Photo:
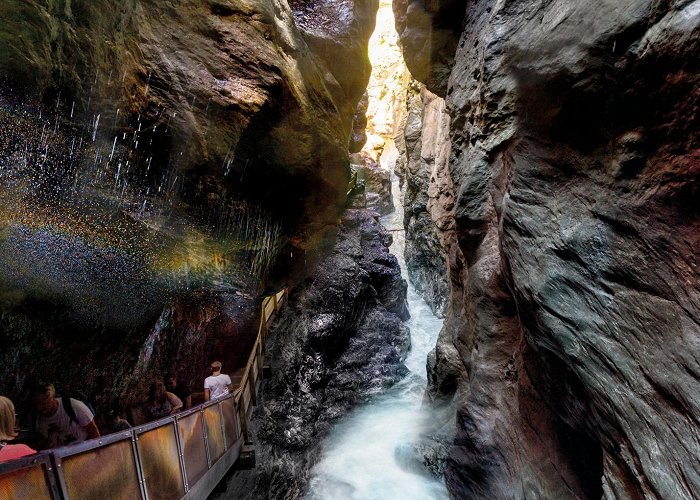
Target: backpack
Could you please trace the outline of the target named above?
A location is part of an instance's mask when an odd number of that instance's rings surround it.
[[[71,422],[78,423],[77,416],[71,402],[71,395],[65,395],[61,397],[62,405]],[[94,407],[84,393],[78,392],[73,399],[78,400],[85,404],[92,414],[93,418],[97,415]]]

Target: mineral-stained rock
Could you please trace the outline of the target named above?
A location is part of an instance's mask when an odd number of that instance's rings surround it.
[[[359,401],[390,386],[407,373],[402,361],[409,346],[409,332],[400,320],[407,317],[405,281],[401,279],[397,259],[387,251],[391,237],[380,225],[373,211],[351,208],[343,217],[337,242],[332,254],[318,264],[312,278],[292,291],[288,304],[275,325],[268,348],[273,377],[264,383],[253,422],[256,429],[257,480],[255,490],[227,492],[229,498],[297,498],[303,493],[310,468],[318,459],[320,441],[335,419],[343,415]],[[231,488],[245,484],[244,473],[239,473]]]
[[[700,490],[699,458],[700,298],[698,255],[700,224],[696,203],[700,165],[697,110],[700,96],[700,5],[696,0],[661,3],[643,0],[591,3],[580,1],[520,2],[469,1],[446,95],[452,147],[449,165],[453,184],[458,250],[451,248],[450,271],[452,291],[446,324],[469,374],[466,399],[457,415],[457,434],[445,476],[451,495],[461,498],[694,498]],[[438,60],[439,53],[426,58],[422,42],[415,48],[404,42],[407,59]],[[425,20],[418,15],[415,27],[407,16],[407,30],[425,30]],[[422,77],[440,81],[440,70]]]

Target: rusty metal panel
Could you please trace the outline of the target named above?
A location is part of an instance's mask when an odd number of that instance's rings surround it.
[[[0,499],[4,500],[45,499],[49,500],[52,498],[49,486],[46,477],[46,473],[42,464],[38,464],[27,467],[0,475]]]
[[[239,430],[237,419],[236,410],[234,404],[234,397],[221,401],[221,406],[223,415],[225,432],[227,447],[231,448],[234,443],[238,440]]]
[[[225,451],[225,447],[223,431],[221,413],[218,405],[206,407],[204,413],[210,456],[212,465],[222,456]]]
[[[204,475],[208,469],[208,462],[206,449],[204,439],[201,410],[177,420],[178,429],[180,436],[187,474],[188,484],[190,488]]]
[[[70,499],[91,500],[131,500],[140,498],[140,488],[131,439],[125,439],[102,447],[93,449],[74,455],[63,457],[61,465],[66,491]]]
[[[185,493],[184,482],[181,469],[174,425],[169,424],[148,431],[139,435],[138,445],[145,485],[149,500],[164,500],[182,497]]]

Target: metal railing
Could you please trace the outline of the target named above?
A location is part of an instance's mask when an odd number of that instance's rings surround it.
[[[240,456],[242,448],[249,440],[249,418],[257,398],[257,387],[263,372],[263,357],[269,325],[287,296],[287,288],[275,294],[267,297],[262,301],[260,323],[257,336],[242,374],[232,377],[234,392],[226,397],[202,404],[177,414],[124,431],[0,464],[0,500],[13,499],[49,499],[53,500],[98,499],[138,499],[151,500],[187,498],[198,499],[206,497]]]

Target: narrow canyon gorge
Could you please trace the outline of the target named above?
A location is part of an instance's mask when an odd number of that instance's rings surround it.
[[[253,349],[261,381],[240,382],[255,409],[233,415],[243,457],[227,465],[207,491],[212,499],[700,499],[700,0],[173,0],[0,0],[0,394],[14,401],[21,440],[37,421],[30,388],[40,379],[93,402],[97,419],[116,404],[134,426],[133,441],[150,429],[143,416],[150,384],[172,371],[190,387],[194,405],[206,403],[202,384],[214,359],[237,381],[246,380]],[[177,436],[179,495],[141,491],[142,498],[193,498],[187,452]],[[264,299],[282,290],[286,299],[268,330]],[[0,460],[0,498],[20,498],[5,488],[15,470]],[[205,435],[205,464],[215,472],[214,447]],[[77,498],[61,483],[49,498]],[[134,450],[142,484],[150,479]]]

